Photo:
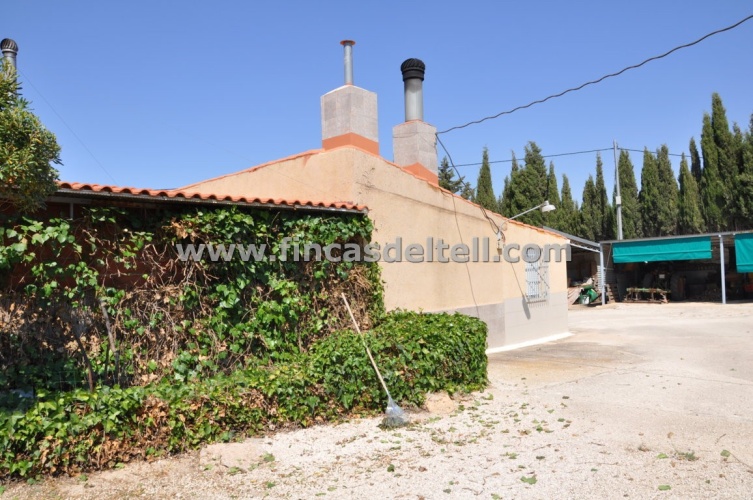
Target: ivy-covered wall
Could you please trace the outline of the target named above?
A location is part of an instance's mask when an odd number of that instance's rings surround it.
[[[349,243],[362,246],[371,239],[372,226],[367,216],[355,214],[318,215],[309,213],[228,208],[155,211],[90,208],[74,219],[13,217],[2,221],[0,236],[0,480],[103,469],[136,459],[151,459],[197,447],[206,442],[235,440],[257,433],[384,411],[386,399],[363,346],[368,344],[396,401],[405,405],[420,405],[428,391],[474,391],[486,386],[486,324],[469,316],[398,311],[385,314],[378,264],[365,262],[296,261],[282,258],[283,245]],[[200,244],[267,244],[265,259],[180,260],[175,245]],[[355,333],[339,294],[346,294],[364,334]]]
[[[294,262],[290,248],[285,261],[280,254],[284,237],[287,245],[368,242],[372,226],[366,215],[218,208],[166,211],[120,210],[109,208],[90,208],[75,220],[11,217],[2,222],[0,236],[0,391],[42,389],[59,390],[88,385],[143,385],[168,377],[178,380],[233,370],[253,363],[278,361],[308,350],[312,342],[334,331],[350,326],[338,295],[342,292],[351,297],[360,319],[367,328],[382,311],[382,291],[377,264],[321,261]],[[175,244],[266,244],[264,259],[243,261],[236,253],[232,259],[213,262],[205,255],[201,260],[180,260]]]

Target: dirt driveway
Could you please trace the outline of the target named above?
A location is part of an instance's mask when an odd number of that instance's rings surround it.
[[[377,429],[378,420],[369,419],[278,434],[231,445],[216,445],[197,453],[149,464],[131,464],[119,470],[45,482],[38,485],[13,485],[2,498],[125,498],[441,498],[753,498],[753,305],[677,304],[656,305],[619,304],[602,307],[580,307],[570,310],[570,329],[574,336],[557,342],[490,356],[490,389],[459,401],[436,400],[432,412],[415,416],[416,424],[389,432]]]

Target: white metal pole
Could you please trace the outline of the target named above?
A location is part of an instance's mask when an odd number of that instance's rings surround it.
[[[726,304],[726,294],[725,271],[724,248],[723,237],[720,233],[719,237],[720,239],[720,250],[721,272],[721,280],[722,300],[722,304]]]
[[[613,142],[613,147],[615,166],[615,178],[616,194],[615,201],[616,207],[617,229],[618,234],[617,235],[618,240],[622,240],[623,238],[622,209],[620,187],[619,170],[618,164],[617,147],[616,139]]]
[[[599,252],[601,271],[600,283],[601,295],[601,300],[602,306],[606,304],[605,288],[606,272],[604,265],[603,246],[600,241],[599,246],[600,251]]]

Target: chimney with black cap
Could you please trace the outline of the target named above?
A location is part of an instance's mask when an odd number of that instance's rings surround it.
[[[356,43],[351,40],[345,40],[340,43],[344,48],[344,70],[345,78],[344,85],[328,93],[321,97],[322,129],[322,148],[328,150],[346,146],[354,146],[379,155],[377,108],[377,97],[375,93],[358,87],[353,84],[353,47]]]
[[[438,185],[438,166],[436,146],[436,128],[423,121],[423,84],[425,72],[425,64],[419,59],[411,58],[402,63],[401,68],[404,84],[405,114],[405,122],[394,127],[393,136],[394,162],[412,173],[433,183]]]
[[[14,40],[8,38],[4,38],[0,43],[0,49],[2,50],[3,58],[5,65],[6,69],[12,68],[15,72],[16,68],[16,58],[18,51],[18,46]]]

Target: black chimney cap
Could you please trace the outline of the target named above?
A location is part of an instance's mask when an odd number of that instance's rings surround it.
[[[9,50],[17,53],[18,51],[18,47],[17,43],[13,40],[8,38],[4,38],[0,43],[0,49],[3,51]]]
[[[415,58],[411,58],[404,61],[401,65],[401,70],[403,77],[403,81],[410,79],[419,79],[423,81],[426,67],[424,62],[419,59]]]

